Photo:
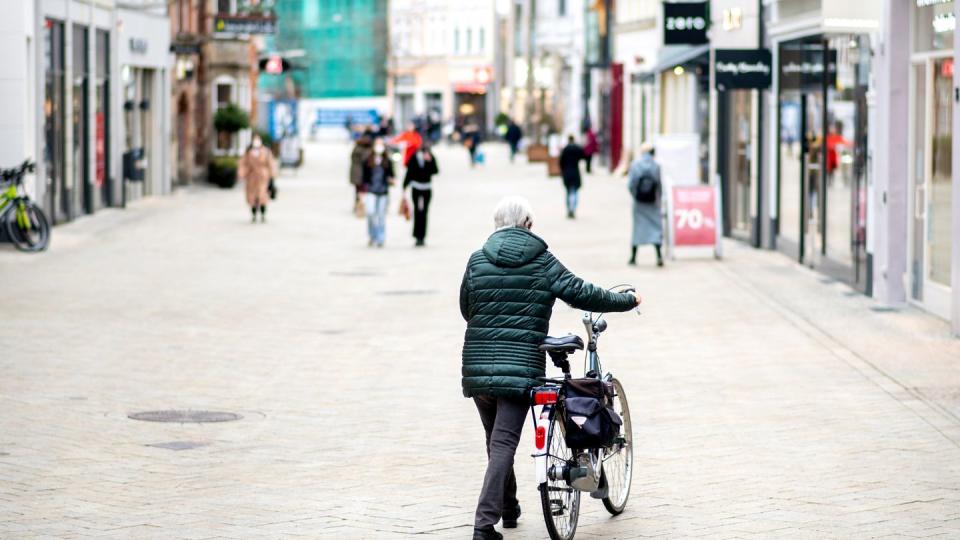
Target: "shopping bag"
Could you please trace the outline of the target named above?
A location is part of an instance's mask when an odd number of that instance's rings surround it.
[[[361,218],[365,217],[366,211],[364,202],[363,197],[358,197],[355,203],[354,210],[354,214],[357,218]]]
[[[411,218],[411,207],[408,200],[405,196],[401,201],[399,209],[399,214],[405,218],[408,222]]]

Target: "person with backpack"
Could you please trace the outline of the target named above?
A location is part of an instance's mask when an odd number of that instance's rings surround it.
[[[640,149],[640,157],[633,161],[628,170],[628,189],[634,199],[633,210],[633,225],[631,249],[631,256],[628,264],[635,265],[638,246],[642,245],[653,244],[656,250],[657,266],[662,268],[663,264],[661,249],[663,235],[662,231],[661,206],[662,189],[660,167],[654,160],[655,149],[651,143],[644,143]]]

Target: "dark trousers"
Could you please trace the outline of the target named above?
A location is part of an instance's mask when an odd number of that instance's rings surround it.
[[[515,454],[529,409],[527,401],[523,399],[496,398],[488,396],[475,396],[474,399],[485,431],[488,459],[488,463],[475,516],[475,527],[480,528],[495,525],[500,519],[504,510],[510,510],[519,505],[516,495],[517,487],[513,466]]]
[[[432,190],[422,190],[411,188],[412,203],[413,209],[413,235],[417,240],[422,241],[425,239],[427,227],[427,218],[429,205],[432,197]]]
[[[587,173],[591,173],[591,170],[593,155],[591,154],[584,157],[585,165],[585,169]]]

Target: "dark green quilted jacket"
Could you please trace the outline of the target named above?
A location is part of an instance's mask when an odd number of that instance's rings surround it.
[[[483,248],[470,257],[461,287],[460,308],[467,325],[462,355],[462,387],[465,396],[486,395],[501,397],[522,397],[539,382],[535,378],[545,376],[545,355],[537,348],[547,334],[554,301],[558,298],[578,309],[600,312],[618,312],[631,310],[636,305],[632,295],[611,292],[586,282],[572,274],[548,251],[544,241],[525,228],[514,227],[499,230],[490,236]]]

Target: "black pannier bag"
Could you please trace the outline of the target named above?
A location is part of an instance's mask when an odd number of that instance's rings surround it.
[[[613,385],[597,379],[584,378],[582,379],[570,379],[564,382],[563,392],[565,435],[565,441],[568,447],[576,449],[585,449],[609,446],[620,432],[622,420],[612,407]]]

